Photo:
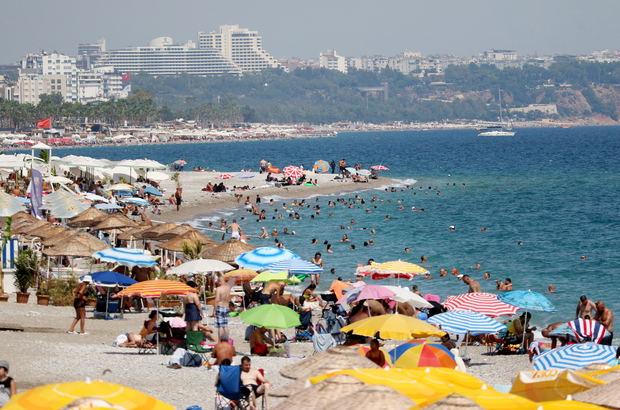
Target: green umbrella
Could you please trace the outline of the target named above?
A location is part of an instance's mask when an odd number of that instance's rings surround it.
[[[295,282],[294,278],[289,279],[288,272],[286,271],[281,271],[276,273],[272,273],[272,272],[268,270],[262,272],[250,281],[253,282],[264,282],[262,283],[271,282],[278,282],[295,283],[299,283],[299,281]],[[293,282],[290,281],[293,280]]]
[[[279,329],[283,330],[289,328],[301,326],[299,314],[287,307],[275,304],[265,304],[242,312],[239,316],[244,322],[250,324],[268,329]]]

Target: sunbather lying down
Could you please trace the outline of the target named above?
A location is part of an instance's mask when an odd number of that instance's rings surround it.
[[[157,324],[157,311],[152,311],[149,315],[149,320],[144,322],[144,327],[139,334],[133,333],[128,333],[127,335],[128,341],[120,344],[119,343],[119,347],[130,347],[134,348],[139,347],[149,347],[154,346],[154,341],[158,331]]]

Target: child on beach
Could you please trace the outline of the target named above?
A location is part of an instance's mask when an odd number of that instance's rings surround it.
[[[8,361],[0,360],[0,408],[7,404],[12,396],[16,395],[16,384],[13,378],[8,376],[9,369],[9,365]]]

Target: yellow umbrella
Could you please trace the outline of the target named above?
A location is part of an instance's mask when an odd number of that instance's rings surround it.
[[[173,410],[174,407],[136,390],[117,384],[100,381],[86,381],[52,384],[35,388],[14,396],[2,410],[56,410],[65,407],[84,406],[84,408],[109,407],[119,410]]]
[[[591,389],[606,383],[585,374],[581,374],[569,369],[551,369],[543,371],[523,371],[513,377],[513,385],[510,392],[529,399],[540,402],[546,401],[561,400],[565,399],[567,396]]]
[[[397,260],[399,261],[393,261],[377,264],[371,265],[371,271],[378,273],[400,273],[411,274],[416,275],[429,273],[427,270],[415,264],[408,262]]]
[[[348,369],[330,373],[309,379],[312,384],[318,383],[326,379],[339,374],[347,374],[353,376],[367,384],[372,385],[382,385],[394,388],[397,391],[413,400],[417,405],[414,409],[428,405],[452,393],[451,389],[448,386],[443,380],[430,376],[423,378],[413,378],[393,371],[393,369],[388,370],[380,369]]]
[[[540,404],[539,410],[607,410],[607,408],[583,402],[575,401],[559,400],[561,401],[548,401]]]
[[[427,367],[425,368],[403,368],[396,369],[392,370],[413,377],[425,377],[430,374],[431,376],[441,378],[450,385],[455,385],[464,388],[472,390],[482,389],[485,383],[476,377],[460,371],[458,370],[442,367]]]
[[[354,334],[363,336],[374,337],[377,332],[379,332],[380,337],[384,339],[388,339],[407,340],[413,337],[418,338],[425,338],[433,336],[443,336],[445,332],[425,322],[406,315],[394,314],[389,314],[368,318],[354,323],[342,328],[343,332],[353,331]]]

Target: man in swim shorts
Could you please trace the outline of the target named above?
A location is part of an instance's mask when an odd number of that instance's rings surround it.
[[[236,219],[233,219],[233,222],[225,228],[227,233],[228,229],[231,229],[232,234],[232,238],[235,239],[240,240],[240,232],[239,234],[240,227],[237,223]]]
[[[229,334],[228,321],[230,311],[229,309],[230,293],[231,289],[222,276],[218,274],[217,279],[217,286],[215,294],[215,305],[216,309],[215,314],[215,326],[218,330],[218,336],[220,339],[223,333]]]

